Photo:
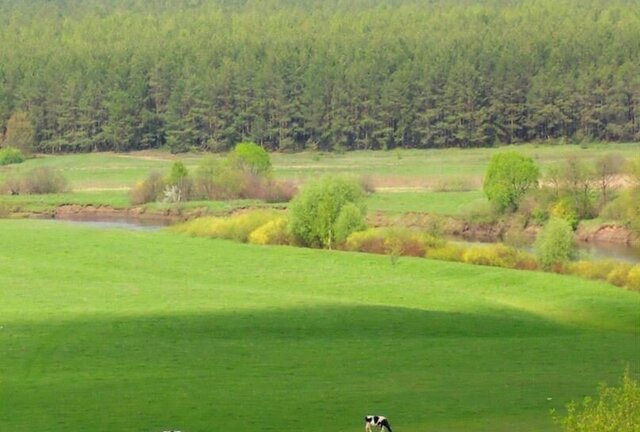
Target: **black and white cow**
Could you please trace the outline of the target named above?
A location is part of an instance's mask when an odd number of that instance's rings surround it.
[[[365,425],[365,432],[371,432],[371,426],[375,426],[379,427],[381,432],[385,429],[389,432],[393,432],[387,418],[383,416],[373,415],[369,415],[364,417]]]

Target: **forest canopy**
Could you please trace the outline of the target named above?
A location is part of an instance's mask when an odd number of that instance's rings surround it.
[[[477,0],[326,0],[50,0],[0,1],[0,135],[7,136],[18,115],[32,124],[34,152],[124,151],[165,147],[177,152],[192,149],[224,151],[243,141],[253,141],[268,149],[284,151],[454,147],[474,147],[548,139],[622,141],[640,141],[640,2],[629,0]]]

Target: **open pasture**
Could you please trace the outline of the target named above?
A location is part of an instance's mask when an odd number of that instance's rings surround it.
[[[325,174],[348,174],[365,176],[378,192],[370,198],[369,209],[393,213],[416,211],[453,215],[461,213],[470,203],[485,201],[481,190],[482,178],[491,155],[496,152],[513,149],[533,157],[543,170],[560,163],[569,153],[590,161],[606,152],[618,152],[629,158],[640,153],[640,143],[628,144],[594,144],[584,148],[576,145],[526,145],[494,148],[374,151],[351,152],[342,154],[305,152],[293,154],[275,153],[271,154],[275,175],[279,178],[290,179],[301,183]],[[193,173],[202,157],[201,153],[174,155],[156,150],[122,154],[104,153],[39,157],[20,165],[0,167],[0,182],[13,173],[19,173],[38,166],[49,166],[61,170],[69,181],[72,192],[49,197],[34,196],[0,197],[0,201],[29,210],[45,208],[61,204],[89,204],[108,205],[121,208],[129,206],[128,191],[136,182],[142,180],[152,171],[168,172],[173,161],[181,159]],[[248,203],[237,203],[241,206]]]
[[[104,230],[51,221],[0,221],[0,328],[0,430],[19,432],[48,431],[158,431],[174,428],[187,432],[232,431],[361,431],[365,413],[387,414],[395,432],[452,431],[555,431],[548,410],[595,392],[598,382],[617,383],[627,365],[637,377],[640,355],[640,296],[611,286],[570,277],[405,258],[393,267],[387,257],[283,247],[261,247],[181,236],[167,232]]]

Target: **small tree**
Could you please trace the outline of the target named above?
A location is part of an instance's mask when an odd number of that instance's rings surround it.
[[[345,238],[352,232],[363,227],[363,216],[366,212],[364,202],[365,194],[357,181],[343,177],[325,177],[314,183],[308,184],[291,203],[290,230],[297,240],[304,245],[314,247],[331,247],[337,239]]]
[[[236,145],[233,151],[229,155],[230,162],[240,168],[257,175],[268,175],[271,170],[271,163],[269,154],[261,147],[255,143],[251,142],[244,142]]]
[[[166,201],[173,202],[188,200],[191,193],[192,184],[186,167],[182,161],[176,161],[172,166],[171,172],[167,181],[167,185],[164,192]]]
[[[516,211],[520,201],[527,191],[538,184],[539,170],[532,159],[513,151],[506,152],[495,154],[490,160],[484,179],[483,189],[489,201],[501,211],[511,210]]]
[[[543,268],[548,270],[555,264],[561,263],[569,260],[575,256],[575,247],[573,235],[573,231],[569,222],[563,219],[557,218],[552,218],[545,226],[536,239],[535,248],[537,257],[539,262]]]
[[[631,378],[627,369],[624,376],[621,387],[609,387],[603,384],[599,389],[599,396],[596,401],[587,396],[580,405],[572,401],[567,407],[567,415],[563,418],[554,418],[562,427],[564,432],[640,432],[640,386],[637,381]]]
[[[617,175],[621,173],[625,162],[624,156],[616,153],[607,153],[598,158],[595,162],[595,175],[597,179],[597,183],[601,193],[602,205],[606,205],[610,196],[608,196],[610,190],[614,185],[614,181]]]

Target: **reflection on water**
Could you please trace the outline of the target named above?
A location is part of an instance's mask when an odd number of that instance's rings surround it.
[[[84,218],[75,218],[71,219],[56,219],[56,221],[60,223],[73,224],[94,227],[104,229],[121,229],[137,231],[157,231],[170,224],[166,221],[153,219],[149,220],[117,219],[111,219],[99,220]]]

